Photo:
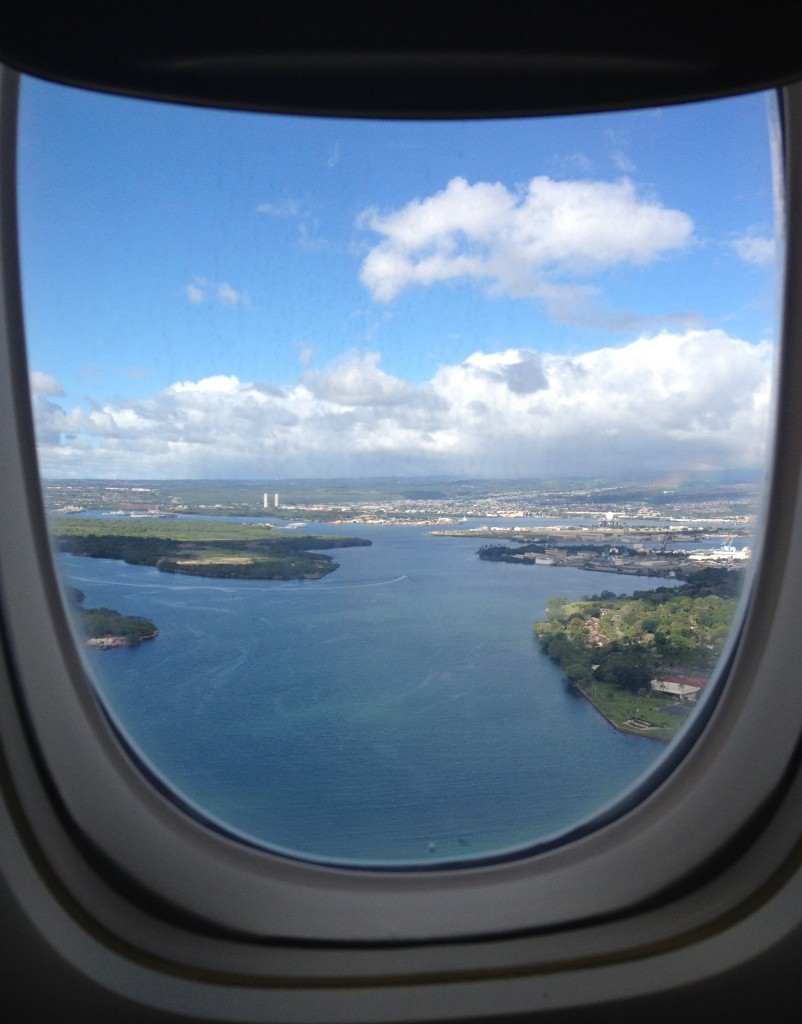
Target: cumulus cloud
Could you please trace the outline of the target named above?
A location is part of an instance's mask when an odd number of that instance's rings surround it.
[[[714,470],[755,467],[763,457],[770,401],[771,345],[746,343],[717,329],[646,336],[620,348],[601,348],[572,357],[518,348],[472,355],[460,363],[441,366],[430,380],[417,385],[382,371],[378,354],[348,353],[318,371],[306,370],[295,384],[243,381],[230,374],[178,382],[151,397],[67,408],[51,394],[38,395],[35,413],[43,471],[50,476],[189,477],[319,476],[417,473],[531,477],[544,474],[626,476],[682,470]]]
[[[536,352],[523,350],[518,352],[519,358],[514,362],[510,362],[489,368],[484,368],[478,371],[486,375],[487,379],[504,383],[510,392],[521,395],[529,394],[548,387],[548,381],[542,367],[542,357]]]
[[[58,397],[65,395],[63,389],[59,382],[51,375],[46,374],[39,371],[34,370],[30,372],[29,378],[31,391],[35,394],[55,396]]]
[[[774,260],[775,252],[775,246],[774,239],[753,234],[748,234],[732,240],[731,245],[739,257],[746,262],[758,265],[770,264]]]
[[[315,397],[339,406],[381,406],[411,404],[418,400],[421,392],[411,384],[383,372],[378,366],[380,355],[376,353],[359,354],[349,351],[321,371],[309,370],[302,374],[301,382]]]
[[[585,302],[596,293],[593,288],[576,282],[621,264],[646,265],[667,252],[688,246],[693,234],[693,222],[685,212],[664,208],[659,202],[640,196],[630,178],[615,181],[571,180],[559,181],[540,175],[516,192],[499,183],[479,182],[472,184],[457,176],[442,191],[424,199],[414,199],[399,210],[383,213],[372,207],[359,216],[356,227],[379,234],[380,240],[370,249],[361,266],[360,279],[377,301],[389,302],[406,288],[458,280],[482,282],[492,294],[538,299],[556,313],[577,298]]]

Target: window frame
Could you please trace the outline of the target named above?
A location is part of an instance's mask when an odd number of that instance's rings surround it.
[[[795,917],[777,901],[802,890],[798,848],[802,787],[799,759],[802,713],[793,670],[802,655],[796,609],[802,605],[802,580],[794,568],[802,562],[802,409],[795,401],[802,378],[802,289],[793,275],[802,242],[802,155],[802,85],[784,91],[788,244],[776,445],[765,514],[770,533],[753,580],[751,599],[726,683],[699,736],[670,774],[638,804],[599,829],[529,858],[452,870],[409,872],[347,870],[290,860],[234,841],[191,818],[146,779],[128,755],[93,697],[67,624],[49,551],[36,465],[24,351],[15,216],[13,123],[17,75],[4,71],[1,101],[4,145],[0,166],[3,364],[0,368],[0,476],[5,482],[0,514],[0,600],[4,659],[9,678],[0,688],[0,739],[4,751],[3,796],[17,855],[50,898],[43,910],[28,899],[31,917],[62,914],[59,941],[67,953],[67,934],[88,937],[118,965],[114,987],[134,993],[147,972],[158,974],[163,988],[148,998],[181,1008],[198,975],[235,1001],[242,1014],[268,992],[273,1014],[301,1018],[314,986],[338,986],[337,1012],[355,1021],[370,1018],[381,992],[404,989],[390,1001],[399,1010],[426,991],[432,1018],[448,1015],[470,991],[474,1014],[494,1013],[501,986],[507,1013],[543,1005],[578,1005],[608,992],[635,994],[646,989],[638,963],[659,953],[668,972],[663,983],[693,981],[706,969],[692,953],[700,934],[722,947],[721,969],[795,926]],[[96,970],[80,943],[68,954],[88,971]],[[730,940],[739,929],[744,939],[736,950]],[[773,920],[770,934],[761,925],[761,914]],[[451,992],[434,988],[447,979]]]

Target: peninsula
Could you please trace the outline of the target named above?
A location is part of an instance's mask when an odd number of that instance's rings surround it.
[[[277,580],[319,579],[339,567],[328,555],[320,554],[319,550],[371,545],[370,540],[335,536],[289,535],[285,532],[258,524],[173,519],[165,520],[119,520],[108,518],[51,518],[48,524],[56,551],[87,557],[118,559],[130,564],[152,566],[164,572],[215,578]]]
[[[728,636],[736,608],[740,577],[738,570],[717,567],[702,569],[679,588],[637,592],[632,597],[618,596],[609,591],[573,602],[557,596],[548,601],[546,620],[534,623],[532,628],[543,650],[560,666],[568,682],[600,711],[617,730],[669,740],[693,711],[697,697],[710,678]]]
[[[699,525],[632,527],[622,524],[603,523],[593,527],[566,526],[537,528],[527,527],[484,527],[461,530],[430,531],[433,536],[491,539],[493,543],[485,544],[477,551],[478,557],[485,561],[531,566],[540,565],[576,568],[614,574],[688,579],[703,566],[735,568],[745,565],[750,556],[750,547],[741,540],[741,547],[734,544],[736,536],[746,539],[750,536],[746,527],[741,525],[727,532],[718,527]]]

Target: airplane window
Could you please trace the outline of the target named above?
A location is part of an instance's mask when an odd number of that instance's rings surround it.
[[[520,853],[556,841],[625,798],[702,721],[734,638],[761,528],[759,516],[770,449],[779,262],[770,116],[762,94],[669,108],[527,121],[393,122],[301,118],[203,110],[97,95],[27,79],[22,89],[19,146],[20,251],[30,378],[41,479],[55,559],[81,655],[102,706],[140,765],[195,815],[249,842],[301,858],[353,866],[451,866]]]

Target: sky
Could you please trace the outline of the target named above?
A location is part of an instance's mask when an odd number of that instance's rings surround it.
[[[569,477],[641,478],[695,472],[714,474],[760,469],[769,429],[779,290],[770,104],[762,94],[698,105],[568,118],[416,123],[301,118],[185,108],[81,92],[28,79],[23,83],[19,139],[20,242],[27,344],[41,471],[46,478],[243,479],[358,476]]]

